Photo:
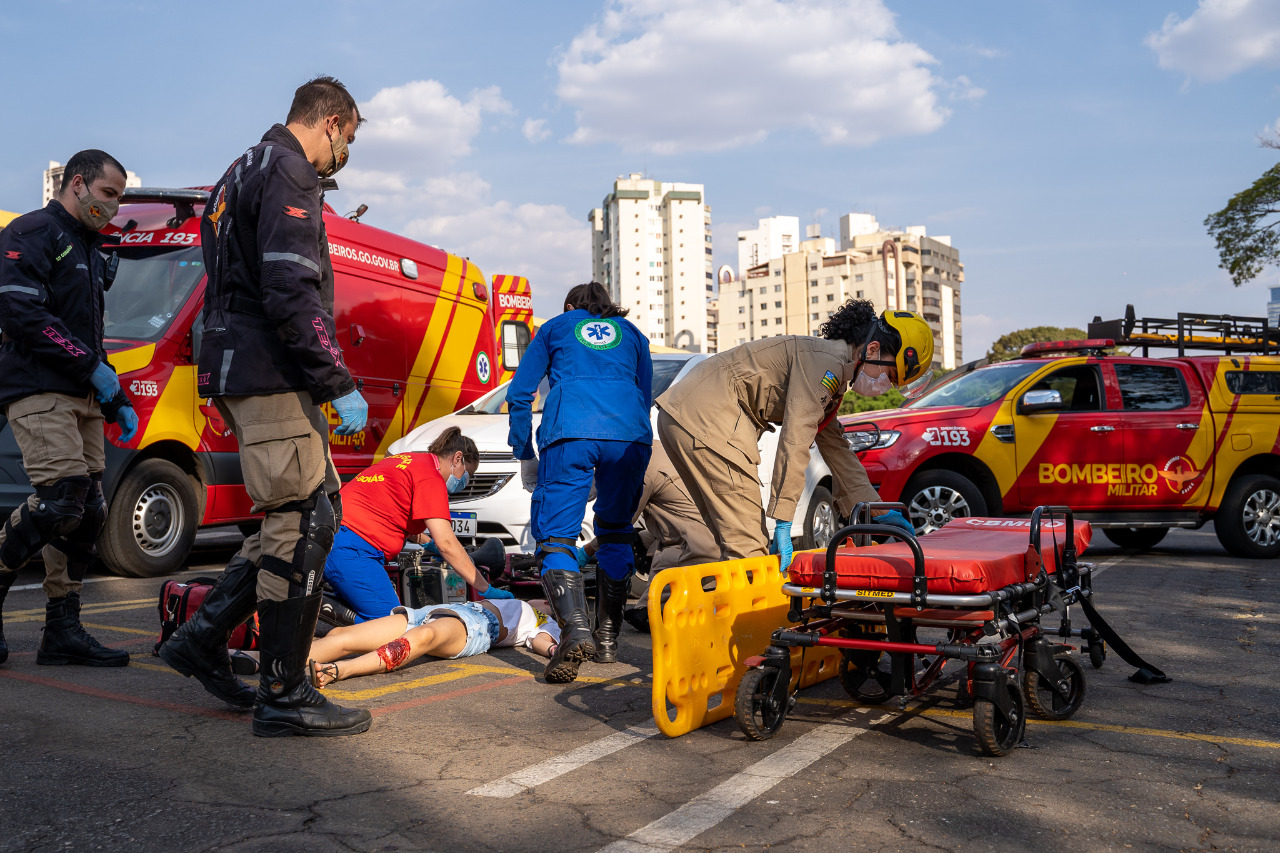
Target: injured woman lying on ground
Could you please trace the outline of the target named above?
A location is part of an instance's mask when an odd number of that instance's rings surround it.
[[[350,626],[335,628],[324,637],[313,640],[309,673],[313,685],[319,689],[339,680],[395,670],[424,655],[451,660],[485,653],[492,647],[523,646],[544,657],[551,657],[560,638],[560,629],[554,620],[548,619],[545,608],[539,609],[522,600],[509,599],[426,606],[415,609],[398,606],[388,616]],[[346,660],[353,653],[361,656]]]

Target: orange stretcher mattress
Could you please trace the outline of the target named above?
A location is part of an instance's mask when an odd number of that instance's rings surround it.
[[[967,517],[953,520],[941,529],[918,539],[924,554],[928,591],[935,594],[969,595],[992,591],[1011,584],[1032,580],[1039,572],[1039,562],[1029,543],[1030,519]],[[905,543],[895,542],[858,548],[840,548],[835,558],[838,589],[861,589],[911,593],[914,570],[913,554]],[[1041,546],[1048,573],[1054,573],[1065,549],[1066,520],[1057,519],[1041,522]],[[791,583],[821,587],[826,559],[825,551],[796,554],[789,570]],[[1087,521],[1074,522],[1076,551],[1082,554],[1092,538],[1092,528]]]

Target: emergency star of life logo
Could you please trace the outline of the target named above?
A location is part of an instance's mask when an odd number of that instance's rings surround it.
[[[486,352],[482,352],[477,355],[476,364],[477,375],[481,383],[487,384],[490,377],[490,362]]]
[[[621,341],[621,330],[616,320],[591,318],[579,322],[575,329],[575,335],[582,344],[594,350],[607,350],[616,347]]]

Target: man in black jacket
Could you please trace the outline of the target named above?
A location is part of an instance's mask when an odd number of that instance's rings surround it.
[[[255,510],[266,514],[260,532],[247,539],[197,613],[160,648],[159,656],[182,674],[197,677],[209,692],[233,706],[254,709],[253,732],[260,736],[357,734],[368,729],[371,719],[367,710],[343,708],[327,701],[306,679],[306,664],[322,598],[321,577],[338,521],[332,500],[341,485],[329,453],[328,422],[321,405],[330,402],[342,420],[336,432],[347,436],[364,430],[368,409],[343,361],[333,320],[334,280],[322,218],[324,200],[319,181],[343,167],[361,119],[354,99],[336,78],[319,77],[298,88],[285,125],[274,125],[257,144],[235,161],[213,189],[200,228],[208,280],[197,383],[200,396],[210,396],[239,441],[244,480]],[[226,644],[231,631],[253,614],[256,605],[260,623],[261,680],[256,693],[232,674]]]
[[[46,619],[36,661],[45,665],[125,666],[130,661],[127,652],[102,647],[80,624],[80,595],[85,572],[96,556],[96,539],[107,517],[101,477],[105,465],[103,420],[121,423],[120,444],[127,444],[136,434],[138,420],[109,363],[103,343],[104,278],[106,271],[99,233],[112,220],[125,186],[125,170],[115,158],[100,150],[80,151],[68,161],[58,195],[46,207],[17,218],[0,235],[0,399],[35,493],[14,511],[0,532],[0,606],[21,567],[42,550],[45,564]],[[9,656],[6,642],[0,632],[0,664]]]

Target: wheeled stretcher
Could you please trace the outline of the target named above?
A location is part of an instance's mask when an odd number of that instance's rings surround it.
[[[791,599],[790,621],[799,625],[774,631],[768,651],[746,662],[751,667],[739,684],[734,708],[740,728],[752,739],[765,739],[777,733],[796,700],[790,693],[790,649],[823,646],[840,648],[839,681],[854,700],[874,705],[901,696],[902,704],[938,685],[948,670],[959,678],[961,696],[973,700],[973,728],[982,752],[1003,756],[1022,741],[1027,707],[1041,717],[1060,721],[1079,710],[1086,694],[1085,672],[1072,647],[1060,641],[1080,637],[1094,667],[1101,667],[1106,648],[1096,625],[1101,622],[1090,605],[1092,565],[1077,561],[1093,534],[1088,522],[1076,522],[1069,507],[1039,507],[1030,519],[960,518],[918,541],[899,528],[869,523],[871,509],[902,508],[899,504],[861,504],[854,512],[856,523],[839,530],[826,551],[796,554],[783,590]],[[1094,625],[1071,627],[1070,607],[1083,603]],[[1058,613],[1057,642],[1045,633],[1041,618]],[[1164,680],[1163,674],[1151,666],[1152,680]],[[886,544],[871,544],[870,538],[890,537]]]

